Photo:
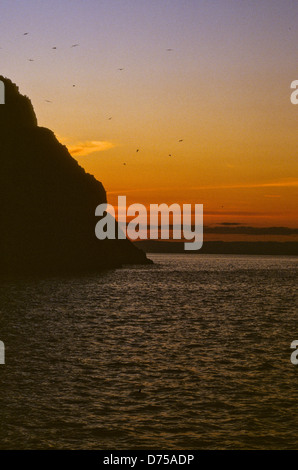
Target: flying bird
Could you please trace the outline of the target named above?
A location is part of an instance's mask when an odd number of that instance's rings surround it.
[[[169,48],[165,50],[169,51],[167,52],[173,51],[173,49]]]
[[[183,142],[183,139],[180,139],[179,142]]]
[[[136,149],[137,154],[139,151],[139,149]]]
[[[35,60],[33,59],[28,59],[28,61],[33,62]]]
[[[24,36],[30,34],[27,32],[23,34]]]
[[[73,44],[71,47],[71,48],[78,47],[80,45],[78,44]]]
[[[58,48],[56,47],[52,47],[53,50],[56,50]]]
[[[49,100],[45,100],[45,102],[50,103],[51,103],[53,102]]]
[[[123,68],[118,68],[119,71],[123,71],[125,69]]]

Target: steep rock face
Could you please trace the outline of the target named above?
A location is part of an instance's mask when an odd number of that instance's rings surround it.
[[[0,274],[10,274],[76,272],[84,270],[98,270],[123,264],[149,263],[144,253],[127,240],[109,240],[99,241],[95,236],[95,227],[97,220],[95,213],[96,206],[106,201],[106,193],[102,184],[91,175],[85,172],[70,155],[66,147],[58,142],[53,132],[45,128],[38,127],[36,117],[30,100],[20,94],[18,88],[11,81],[0,76],[0,80],[5,83],[6,103],[0,106],[0,213],[1,221],[0,244]]]
[[[19,89],[12,81],[0,75],[0,80],[4,82],[5,86],[5,106],[0,106],[0,133],[1,133],[22,127],[37,127],[37,119],[33,107],[29,98],[20,94]]]

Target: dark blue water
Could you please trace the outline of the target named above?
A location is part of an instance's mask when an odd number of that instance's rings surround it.
[[[0,365],[0,449],[297,449],[298,403],[298,367],[290,364],[291,342],[298,338],[297,323],[297,275],[298,259],[289,257],[260,257],[201,255],[151,255],[156,265],[130,267],[90,276],[58,278],[0,283],[0,340],[4,341],[6,349],[6,365]]]

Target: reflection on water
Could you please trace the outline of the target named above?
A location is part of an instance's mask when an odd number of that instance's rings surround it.
[[[298,367],[290,364],[291,342],[298,337],[295,322],[297,258],[195,255],[152,255],[156,265],[130,267],[97,275],[1,283],[0,302],[1,319],[0,340],[4,341],[6,350],[6,366],[0,366],[1,383],[0,392],[0,448],[129,449],[202,449],[233,448],[293,449],[298,447],[295,434],[298,423],[298,394],[297,381]]]

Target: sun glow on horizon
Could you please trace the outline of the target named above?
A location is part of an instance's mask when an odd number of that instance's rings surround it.
[[[112,205],[117,194],[127,194],[130,203],[202,203],[207,217],[214,223],[233,222],[297,227],[298,172],[297,143],[298,108],[290,102],[291,84],[297,77],[296,57],[298,4],[289,1],[240,2],[236,0],[208,2],[201,0],[195,2],[131,0],[124,2],[117,0],[59,2],[54,0],[50,3],[28,0],[17,4],[4,0],[0,7],[2,23],[0,55],[3,75],[10,77],[32,101],[40,125],[51,128],[81,166],[103,183]]]

